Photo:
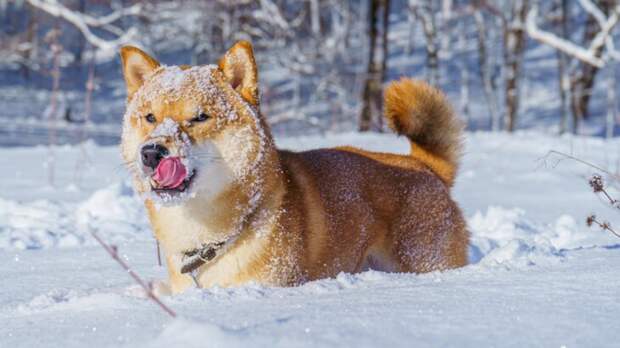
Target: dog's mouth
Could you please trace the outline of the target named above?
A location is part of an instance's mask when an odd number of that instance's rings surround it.
[[[191,185],[196,173],[193,169],[190,172],[180,157],[166,157],[160,161],[150,178],[151,190],[161,195],[165,194],[168,196],[185,192]]]
[[[151,180],[151,187],[152,191],[158,194],[174,195],[182,193],[186,191],[190,188],[196,173],[194,169],[178,186],[172,187],[168,187],[162,186]]]

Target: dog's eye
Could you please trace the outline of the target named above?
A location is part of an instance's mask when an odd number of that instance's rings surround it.
[[[211,118],[211,116],[203,112],[198,115],[198,116],[195,117],[190,121],[195,122],[202,122],[206,121]]]
[[[156,121],[156,120],[155,116],[151,113],[150,113],[145,116],[145,120],[149,123],[155,123]]]

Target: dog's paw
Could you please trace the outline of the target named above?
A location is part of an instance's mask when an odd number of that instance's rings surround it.
[[[170,296],[172,295],[172,291],[171,287],[168,282],[156,280],[154,280],[149,283],[151,290],[155,296],[161,297],[166,296]]]
[[[148,283],[149,288],[156,297],[172,296],[172,291],[170,286],[167,282],[155,280]],[[140,298],[146,298],[150,296],[145,289],[139,285],[135,284],[131,285],[124,289],[124,294],[128,296]]]

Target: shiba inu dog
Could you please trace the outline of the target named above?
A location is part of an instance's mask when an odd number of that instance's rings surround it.
[[[252,281],[266,285],[289,286],[320,278],[336,276],[339,272],[358,272],[369,268],[394,272],[426,272],[464,266],[467,261],[468,235],[460,209],[450,196],[460,155],[462,127],[442,93],[422,82],[406,79],[390,84],[385,93],[385,116],[392,130],[410,139],[411,151],[409,155],[370,152],[350,147],[294,152],[277,149],[267,124],[260,111],[257,66],[249,42],[237,42],[216,65],[196,66],[164,66],[136,47],[123,47],[120,51],[128,95],[121,145],[122,155],[132,174],[135,189],[143,196],[154,233],[165,253],[171,292],[178,293],[191,286],[230,286]]]

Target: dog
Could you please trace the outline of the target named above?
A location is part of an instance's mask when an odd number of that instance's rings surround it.
[[[233,286],[249,282],[272,286],[294,286],[308,281],[371,269],[393,272],[426,272],[460,267],[467,263],[468,232],[460,209],[450,196],[462,150],[462,127],[442,92],[420,81],[404,78],[387,86],[384,97],[384,115],[389,125],[397,134],[406,136],[412,145],[409,155],[371,152],[351,147],[343,147],[296,152],[277,149],[266,121],[260,111],[257,67],[251,44],[242,40],[228,50],[216,65],[194,66],[165,66],[138,48],[125,46],[120,51],[127,92],[127,105],[124,117],[121,144],[122,156],[131,173],[135,190],[143,197],[153,231],[164,252],[169,276],[168,289],[175,295],[190,287]]]

